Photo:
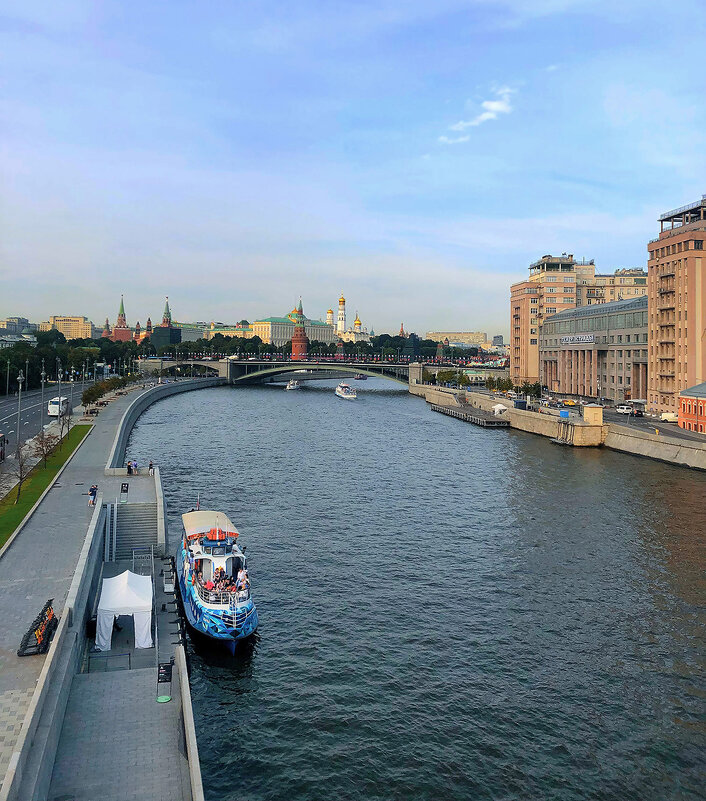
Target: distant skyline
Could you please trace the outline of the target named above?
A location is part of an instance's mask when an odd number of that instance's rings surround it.
[[[365,325],[379,331],[472,330],[508,334],[509,284],[526,276],[528,264],[547,252],[595,259],[600,272],[646,265],[646,241],[658,234],[658,214],[698,199],[706,190],[706,80],[702,67],[706,20],[699,0],[683,0],[676,13],[652,0],[358,0],[207,4],[188,1],[173,4],[27,0],[22,4],[0,3],[0,50],[2,58],[0,153],[0,317],[19,314],[40,322],[52,314],[85,314],[98,326],[115,319],[121,293],[130,323],[160,320],[166,294],[177,320],[236,320],[286,313],[302,295],[306,315],[318,319],[344,291],[351,316],[358,310]]]

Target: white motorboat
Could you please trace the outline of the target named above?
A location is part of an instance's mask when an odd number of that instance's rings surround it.
[[[357,395],[356,390],[349,385],[343,382],[342,382],[335,388],[335,394],[339,397],[345,399],[356,399]]]
[[[285,388],[287,390],[297,390],[301,389],[301,385],[300,384],[297,380],[291,379],[287,384]]]

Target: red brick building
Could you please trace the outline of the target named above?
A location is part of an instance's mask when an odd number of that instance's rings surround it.
[[[684,390],[679,394],[678,425],[684,429],[701,433],[706,433],[706,382],[694,386]]]

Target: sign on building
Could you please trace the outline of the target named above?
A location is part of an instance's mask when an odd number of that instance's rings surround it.
[[[595,334],[576,334],[578,335],[565,336],[560,338],[561,345],[566,345],[591,343],[595,342]]]

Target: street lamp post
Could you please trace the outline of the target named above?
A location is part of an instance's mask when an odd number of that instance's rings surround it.
[[[57,368],[58,396],[58,414],[60,418],[63,410],[61,395],[61,383],[62,371],[61,362],[58,356],[56,360]],[[61,426],[61,422],[59,419],[60,425],[60,437],[64,427]]]
[[[42,369],[40,377],[41,379],[41,399],[40,422],[40,433],[44,433],[44,426],[43,419],[44,421],[45,401],[45,385],[46,375],[44,359],[42,359]]]
[[[21,369],[17,377],[18,383],[18,402],[17,419],[16,436],[17,450],[18,466],[20,461],[20,437],[21,431],[20,427],[21,423],[21,403],[22,383],[25,378]]]

